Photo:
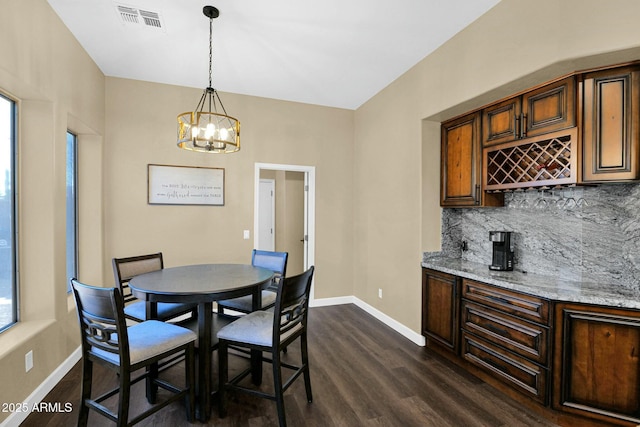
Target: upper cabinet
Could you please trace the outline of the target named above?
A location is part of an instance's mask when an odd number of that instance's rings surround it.
[[[487,194],[481,189],[482,175],[482,167],[480,131],[480,113],[477,112],[442,124],[441,147],[441,206],[450,207],[497,206],[503,205],[503,194]]]
[[[576,92],[575,77],[571,76],[562,80],[549,84],[516,97],[486,107],[482,112],[483,124],[483,143],[485,147],[544,134],[575,126],[575,106]]]
[[[616,182],[640,181],[640,61],[632,63],[589,70],[564,77],[495,103],[442,124],[441,177],[441,207],[503,206],[503,192],[521,189]]]
[[[640,108],[640,67],[634,66],[584,74],[582,85],[583,125],[583,156],[582,181],[594,183],[598,182],[636,180],[640,178],[639,164]]]

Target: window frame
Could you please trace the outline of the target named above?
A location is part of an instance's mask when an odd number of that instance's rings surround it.
[[[79,205],[78,200],[78,135],[67,129],[66,136],[66,188],[65,192],[66,196],[65,205],[66,209],[65,222],[66,226],[65,231],[65,252],[66,264],[67,286],[67,293],[71,292],[70,278],[78,278],[79,254],[78,246],[79,244],[78,210]],[[69,144],[73,145],[71,148],[73,155],[73,160],[71,176],[73,183],[73,252],[73,271],[70,275],[69,254],[70,249],[69,246],[70,241],[69,236],[69,166]]]
[[[10,166],[10,175],[9,173],[11,192],[10,199],[11,219],[10,223],[11,231],[10,235],[11,253],[11,282],[12,287],[11,292],[12,318],[11,322],[0,326],[0,333],[5,331],[18,323],[20,317],[19,308],[19,279],[18,258],[19,254],[18,241],[18,228],[19,224],[18,217],[18,173],[17,169],[18,163],[18,103],[18,101],[0,91],[0,98],[9,102],[10,114],[9,144],[10,156],[9,162]]]

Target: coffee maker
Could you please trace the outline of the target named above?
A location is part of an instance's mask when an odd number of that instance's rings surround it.
[[[492,262],[489,268],[490,270],[507,271],[513,271],[514,252],[514,248],[512,240],[511,232],[505,231],[490,231],[489,236],[490,240],[493,244]]]

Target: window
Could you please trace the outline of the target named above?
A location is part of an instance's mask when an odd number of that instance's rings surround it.
[[[17,250],[16,243],[16,202],[15,193],[16,175],[15,171],[16,159],[15,149],[16,145],[16,103],[0,94],[0,331],[5,329],[17,322],[17,290],[16,257]]]
[[[67,132],[66,155],[66,260],[67,282],[67,292],[71,291],[69,279],[73,278],[77,278],[78,270],[78,248],[77,195],[77,136],[70,132]]]

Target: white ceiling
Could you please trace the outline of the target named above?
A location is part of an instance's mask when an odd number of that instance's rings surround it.
[[[52,7],[106,76],[118,77],[205,89],[208,84],[209,19],[202,14],[203,6],[211,4],[220,10],[220,17],[213,20],[213,87],[219,91],[351,109],[357,108],[466,26],[499,2],[498,0],[177,0],[47,0]],[[159,13],[161,28],[123,23],[117,5]]]

